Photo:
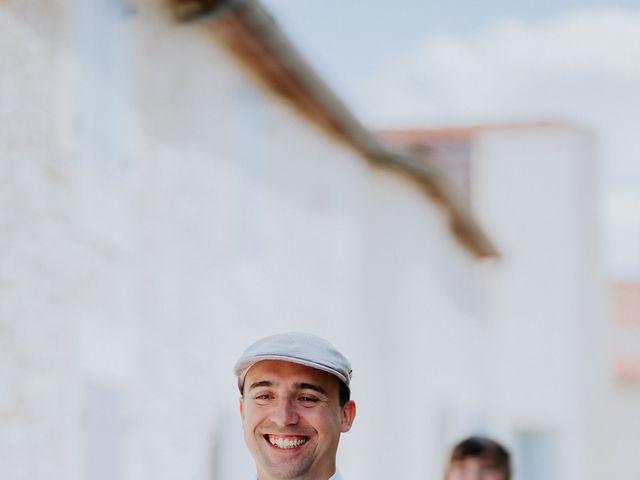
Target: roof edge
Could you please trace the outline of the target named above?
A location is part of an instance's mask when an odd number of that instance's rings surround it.
[[[453,183],[435,169],[422,163],[418,158],[392,150],[390,146],[380,141],[374,132],[365,128],[301,55],[277,24],[273,18],[257,0],[173,0],[177,19],[193,21],[212,19],[212,28],[223,42],[273,93],[290,101],[305,115],[330,133],[339,137],[373,164],[403,173],[418,184],[431,199],[440,205],[447,214],[450,229],[455,238],[477,258],[499,257],[498,251],[464,204]]]

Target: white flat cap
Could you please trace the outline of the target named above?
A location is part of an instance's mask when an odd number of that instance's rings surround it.
[[[299,364],[318,369],[335,375],[349,388],[352,375],[352,369],[349,360],[337,350],[334,346],[324,339],[308,333],[292,332],[287,332],[266,337],[255,342],[241,355],[234,368],[235,373],[238,378],[238,384],[241,390],[248,370],[256,363],[263,360],[280,360]]]

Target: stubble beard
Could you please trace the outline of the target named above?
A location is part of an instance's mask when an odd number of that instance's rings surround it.
[[[260,451],[261,462],[258,463],[259,470],[264,475],[258,476],[258,480],[303,480],[307,478],[313,464],[313,459],[312,452],[308,452],[303,456],[295,461],[290,463],[280,462],[276,462],[269,458],[266,452]]]

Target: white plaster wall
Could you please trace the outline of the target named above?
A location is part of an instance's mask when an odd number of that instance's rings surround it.
[[[475,290],[472,260],[450,235],[439,210],[409,181],[375,168],[252,83],[245,72],[214,41],[205,24],[176,24],[155,1],[117,4],[54,2],[38,7],[13,2],[0,9],[2,42],[16,47],[2,50],[3,64],[13,66],[2,74],[2,131],[3,208],[2,327],[1,477],[15,479],[140,479],[211,478],[223,463],[229,475],[251,474],[251,464],[239,443],[238,396],[231,368],[238,354],[252,341],[265,334],[292,329],[314,331],[329,338],[350,356],[355,366],[354,395],[361,408],[353,431],[344,437],[340,463],[349,477],[383,478],[397,473],[400,461],[405,479],[440,471],[440,452],[431,449],[445,433],[431,425],[451,398],[471,406],[478,398],[477,369],[469,369],[459,352],[472,352],[482,324],[473,316],[474,301],[459,302],[461,284],[466,294]],[[399,431],[407,432],[410,447],[388,441]],[[435,358],[447,358],[438,369]]]
[[[594,454],[598,449],[598,425],[606,379],[605,347],[601,339],[606,325],[602,300],[602,278],[594,201],[595,194],[592,138],[582,130],[569,127],[540,127],[536,128],[489,131],[480,135],[474,147],[474,200],[480,218],[490,234],[500,246],[503,256],[498,270],[495,315],[496,324],[494,370],[497,374],[495,416],[509,430],[548,430],[557,438],[557,478],[568,479],[602,478],[602,471]]]
[[[51,1],[38,10],[21,2],[5,2],[0,10],[0,35],[3,47],[0,51],[0,62],[4,66],[0,78],[0,171],[0,189],[3,207],[0,211],[0,247],[2,251],[0,266],[0,386],[0,475],[4,478],[74,478],[76,436],[75,421],[77,413],[76,368],[73,359],[74,332],[73,309],[74,288],[78,279],[74,250],[70,247],[69,188],[69,145],[65,130],[69,126],[64,94],[68,76],[65,66],[68,56],[65,50],[67,10],[63,3]]]

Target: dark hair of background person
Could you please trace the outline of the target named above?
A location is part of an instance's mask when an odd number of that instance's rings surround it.
[[[511,458],[507,449],[497,442],[487,437],[477,436],[472,436],[456,444],[452,450],[447,469],[449,469],[454,462],[460,461],[470,457],[487,460],[496,468],[503,472],[506,480],[511,480]]]

